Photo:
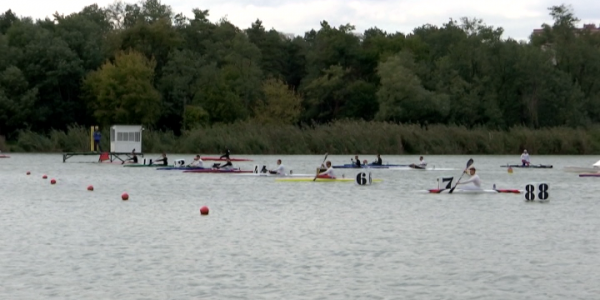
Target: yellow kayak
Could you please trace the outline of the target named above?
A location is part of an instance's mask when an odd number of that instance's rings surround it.
[[[278,178],[274,181],[283,182],[312,182],[314,178],[315,177],[297,177],[295,178]],[[322,178],[317,178],[314,182],[354,182],[357,180],[353,178],[338,178],[334,179]],[[380,182],[383,180],[379,179],[372,179],[372,182]]]

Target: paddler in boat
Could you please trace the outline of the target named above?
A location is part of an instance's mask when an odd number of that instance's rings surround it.
[[[281,159],[278,159],[277,162],[277,167],[273,170],[269,170],[270,175],[271,174],[275,174],[283,176],[286,175],[285,172],[285,168],[282,164],[282,163]]]
[[[411,169],[412,168],[419,169],[425,169],[427,165],[427,164],[424,160],[423,156],[420,156],[419,163],[417,164],[410,164]]]
[[[529,155],[526,149],[524,149],[522,155],[521,153],[521,158],[522,166],[525,167],[529,167],[530,163],[530,160]]]
[[[233,168],[233,166],[231,161],[228,157],[225,164],[221,166],[222,165],[217,165],[216,168],[219,169],[229,169]]]
[[[466,169],[465,172],[471,176],[468,180],[461,182],[456,183],[459,184],[468,184],[464,186],[459,189],[466,190],[481,190],[481,181],[479,177],[476,173],[476,169],[474,167],[470,167],[467,171]]]
[[[132,153],[132,156],[124,161],[123,160],[122,164],[129,163],[138,163],[138,159],[136,153],[135,154],[135,149],[133,149],[131,155]]]
[[[154,162],[162,162],[163,167],[164,166],[168,166],[168,159],[165,152],[162,152],[162,154],[161,158],[155,160]]]
[[[229,159],[230,157],[230,150],[228,149],[226,149],[225,154],[224,153],[221,157],[220,155],[220,159],[224,158]]]
[[[377,165],[381,166],[382,164],[382,160],[379,153],[378,155],[377,153],[377,159],[371,164],[373,165]]]
[[[200,155],[196,155],[193,160],[188,166],[189,167],[203,167],[203,162]]]
[[[327,169],[325,171],[321,172],[317,175],[317,178],[326,178],[335,179],[336,177],[334,172],[334,168],[332,166],[331,161],[327,161],[326,164]]]
[[[359,159],[358,155],[355,155],[355,160],[350,159],[353,163],[353,167],[360,168],[361,166],[361,161]]]

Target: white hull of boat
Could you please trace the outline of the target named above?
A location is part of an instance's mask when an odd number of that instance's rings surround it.
[[[598,167],[574,167],[570,166],[572,167],[564,167],[563,171],[573,173],[596,173],[600,172],[600,168]]]

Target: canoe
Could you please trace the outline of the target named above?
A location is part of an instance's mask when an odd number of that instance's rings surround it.
[[[252,177],[273,177],[278,178],[297,177],[306,177],[315,176],[315,174],[291,174],[281,175],[265,173],[256,173],[252,172],[254,173],[249,173],[233,174],[237,176]]]
[[[531,165],[527,166],[517,165],[503,165],[499,167],[504,167],[509,168],[507,167],[516,168],[552,168],[554,167],[551,165],[545,165],[540,164],[536,165]]]
[[[200,158],[204,161],[224,161],[228,160],[226,158],[214,157],[202,157]],[[236,158],[230,158],[230,161],[252,161],[252,159]]]
[[[517,189],[490,189],[488,190],[484,189],[478,190],[460,189],[456,188],[453,192],[454,195],[454,193],[465,194],[476,194],[489,193],[493,194],[504,193],[510,193],[519,194],[523,192]],[[431,189],[427,190],[429,193],[442,194],[448,194],[451,189]]]
[[[239,168],[229,169],[214,169],[210,168],[208,169],[204,169],[188,170],[182,171],[185,173],[251,173],[254,171],[250,170],[240,170]]]
[[[176,167],[172,166],[170,167],[158,167],[157,170],[183,170],[181,171],[188,170],[199,170],[206,169],[210,169],[212,168],[202,167],[197,167],[193,166],[187,167],[186,166],[180,167]],[[154,166],[156,166],[155,164]]]
[[[579,174],[579,177],[600,177],[600,173],[581,173],[583,174]]]
[[[600,172],[600,168],[594,167],[575,167],[571,166],[569,167],[565,167],[564,166],[563,171],[573,173],[593,173]]]
[[[123,164],[123,167],[150,167],[157,168],[163,166],[161,167],[165,167],[164,165],[160,164],[145,165],[143,164],[135,164],[129,163],[131,164]]]
[[[313,182],[314,177],[304,177],[300,178],[278,178],[274,181],[281,182]],[[314,182],[353,182],[357,181],[353,178],[338,178],[334,179],[322,178],[317,178]],[[372,182],[380,182],[383,180],[379,179],[372,179]]]
[[[371,164],[365,165],[361,165],[361,167],[357,167],[356,165],[352,164],[345,164],[343,165],[334,165],[331,167],[336,168],[353,168],[357,169],[364,168],[385,169],[397,167],[409,167],[409,165],[403,164],[405,165],[397,164],[389,164],[377,165]]]

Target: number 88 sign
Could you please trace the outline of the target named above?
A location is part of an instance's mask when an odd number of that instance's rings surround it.
[[[537,196],[540,202],[544,202],[548,200],[549,195],[548,191],[549,187],[547,183],[542,183],[538,185],[538,191]],[[527,184],[525,188],[526,191],[525,194],[526,201],[534,201],[536,198],[536,193],[535,186],[532,184]]]

